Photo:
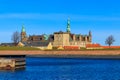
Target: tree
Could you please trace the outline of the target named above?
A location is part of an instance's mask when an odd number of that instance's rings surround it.
[[[17,31],[13,33],[12,38],[13,43],[16,44],[20,41],[20,33]]]
[[[112,35],[108,36],[108,37],[105,42],[107,45],[111,46],[113,43],[115,41],[113,36]]]

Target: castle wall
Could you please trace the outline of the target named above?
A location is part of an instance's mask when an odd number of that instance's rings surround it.
[[[71,41],[70,44],[70,46],[77,46],[82,47],[86,47],[86,44],[91,44],[91,42],[79,41]]]
[[[55,33],[54,35],[54,39],[53,46],[66,46],[70,45],[69,40],[69,33]]]
[[[91,40],[90,42],[91,37],[89,36],[85,36],[79,35],[81,36],[76,37],[76,35],[73,35],[72,40],[70,40],[70,33],[65,33],[61,32],[63,33],[57,32],[59,33],[55,33],[54,36],[54,40],[53,45],[54,47],[59,46],[73,46],[86,47],[86,44],[91,44]]]
[[[27,32],[21,32],[21,42],[26,42],[28,39],[26,33]]]

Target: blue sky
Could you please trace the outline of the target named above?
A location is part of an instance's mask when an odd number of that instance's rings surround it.
[[[99,43],[103,45],[105,45],[105,40],[109,35],[113,35],[116,41],[115,41],[114,45],[120,45],[120,4],[119,6],[120,0],[0,0],[0,43],[5,42],[11,42],[11,36],[13,32],[18,31],[20,32],[22,27],[22,25],[23,23],[25,27],[28,35],[32,35],[35,34],[37,35],[46,33],[47,34],[51,34],[54,32],[62,30],[62,31],[66,31],[67,18],[69,17],[71,21],[71,32],[79,34],[79,33],[84,34],[88,34],[89,29],[90,30],[92,31],[93,39],[93,43]]]

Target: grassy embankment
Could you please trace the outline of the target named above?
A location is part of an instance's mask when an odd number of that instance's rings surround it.
[[[104,51],[109,50],[120,50],[120,48],[112,48],[100,49],[88,49],[84,48],[76,49],[65,49],[67,50],[54,48],[51,50],[44,50],[47,51],[98,51],[96,50],[101,51],[106,50]]]
[[[32,47],[20,47],[16,46],[12,47],[8,46],[0,46],[0,50],[28,50],[26,51],[33,50],[40,50],[40,49]],[[52,48],[54,49],[50,50],[44,50],[47,51],[88,51],[101,50],[120,50],[120,48],[114,48],[100,49],[90,49],[82,48],[79,50],[72,49],[74,50],[70,49],[72,50],[60,50]]]
[[[13,46],[15,47],[4,46],[0,46],[0,50],[39,50],[41,49],[30,47],[21,47]]]

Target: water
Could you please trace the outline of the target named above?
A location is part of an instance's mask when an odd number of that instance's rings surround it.
[[[12,71],[14,72],[8,71],[1,71],[0,74],[0,80],[120,80],[120,60],[109,59],[90,59],[72,58],[27,58],[27,65],[26,70],[18,71]]]

